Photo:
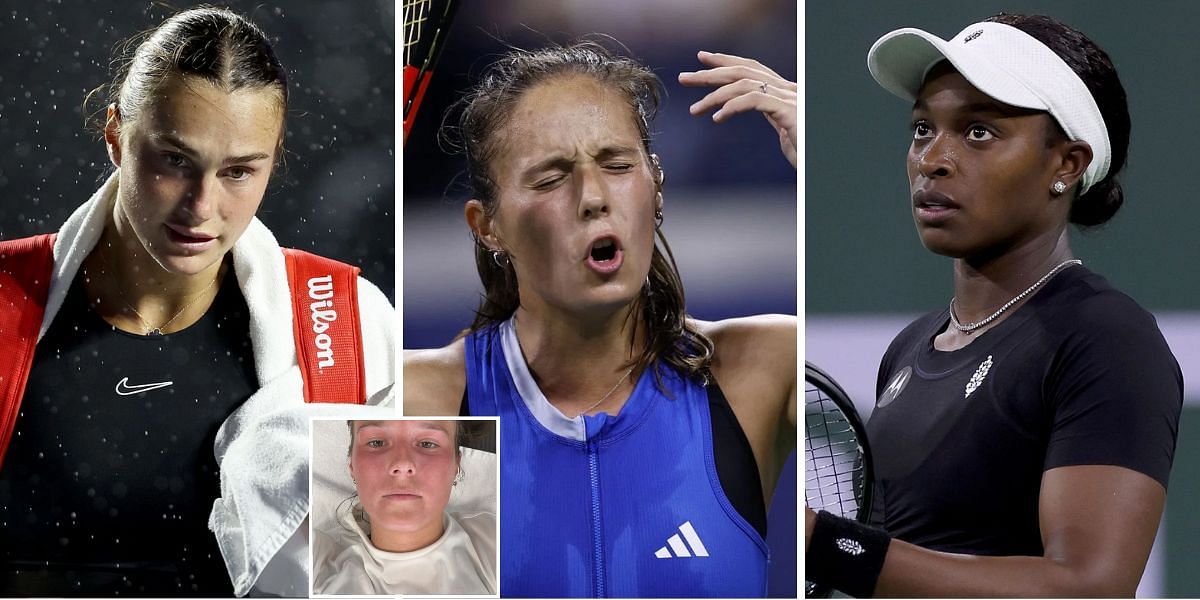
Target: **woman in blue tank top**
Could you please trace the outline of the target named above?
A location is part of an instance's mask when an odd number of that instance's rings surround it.
[[[442,349],[408,351],[405,356],[405,413],[427,415],[499,415],[501,430],[501,593],[507,596],[705,596],[746,597],[766,594],[765,498],[770,496],[788,450],[795,445],[796,326],[794,317],[773,315],[706,323],[687,317],[679,274],[662,231],[664,172],[650,147],[650,130],[662,85],[649,69],[594,42],[532,51],[513,51],[492,65],[457,106],[458,123],[447,132],[467,157],[473,197],[465,207],[485,296],[470,331]],[[796,86],[756,61],[701,51],[702,71],[679,74],[681,84],[716,89],[689,109],[721,122],[741,112],[760,111],[777,130],[784,155],[796,165]]]

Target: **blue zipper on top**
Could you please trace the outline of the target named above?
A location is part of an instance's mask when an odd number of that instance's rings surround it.
[[[588,453],[593,535],[593,597],[602,598],[607,597],[604,555],[603,550],[600,492],[600,485],[598,463],[598,440],[592,439],[587,442]]]

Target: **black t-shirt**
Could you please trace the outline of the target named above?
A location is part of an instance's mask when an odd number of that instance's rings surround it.
[[[213,446],[216,432],[224,419],[257,389],[246,304],[230,271],[206,315],[186,330],[162,336],[141,336],[117,330],[90,309],[80,276],[74,281],[46,336],[39,342],[13,437],[0,472],[0,595],[81,595],[230,596],[233,588],[214,536],[206,527],[213,502],[219,495],[219,481]]]
[[[871,520],[899,539],[936,550],[983,555],[1043,555],[1037,506],[1043,471],[1070,465],[1116,465],[1142,472],[1166,486],[1174,452],[1183,389],[1182,374],[1152,315],[1096,274],[1078,265],[1061,272],[1021,307],[961,350],[946,352],[934,350],[932,341],[948,324],[948,309],[919,318],[896,337],[883,358],[877,384],[877,405],[866,427],[875,467],[876,495]]]

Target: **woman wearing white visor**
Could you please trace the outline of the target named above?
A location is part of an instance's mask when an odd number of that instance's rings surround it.
[[[1116,175],[1125,163],[1130,125],[1124,90],[1107,55],[1082,34],[1048,17],[1000,15],[969,26],[948,41],[916,29],[899,29],[878,39],[867,57],[871,73],[885,89],[912,103],[912,141],[907,160],[912,212],[921,242],[932,252],[954,259],[953,297],[945,305],[912,323],[895,338],[880,364],[877,404],[867,427],[876,468],[872,528],[806,508],[806,579],[856,595],[964,596],[1132,596],[1143,572],[1163,509],[1182,399],[1182,375],[1152,316],[1088,268],[1071,252],[1067,225],[1094,226],[1108,222],[1124,201]]]

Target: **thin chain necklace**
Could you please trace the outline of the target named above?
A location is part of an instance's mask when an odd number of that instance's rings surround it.
[[[633,367],[630,367],[610,390],[599,400],[581,411],[575,416],[578,417],[597,407],[610,397],[632,373]]]
[[[144,336],[160,336],[164,335],[162,330],[167,327],[189,308],[215,284],[220,274],[220,269],[207,286],[192,296],[186,304],[168,320],[157,327],[152,326],[128,300],[115,277],[115,271],[110,265],[102,250],[99,255],[107,271],[113,274],[111,281],[116,284],[118,294],[122,302],[141,322],[145,330]]]
[[[576,414],[576,418],[580,417],[601,404],[611,396],[631,374],[634,368],[632,365],[608,392],[596,402]],[[516,315],[512,317],[514,332],[516,327]],[[518,346],[520,349],[520,340],[518,336],[517,341]],[[524,352],[521,348],[522,358],[524,358]]]
[[[1071,259],[1058,264],[1040,279],[989,316],[977,322],[966,324],[960,324],[955,314],[955,297],[950,300],[950,323],[958,331],[969,334],[987,325],[1024,298],[1039,288],[1060,271],[1070,266],[1082,265],[1082,261],[1078,259]]]

